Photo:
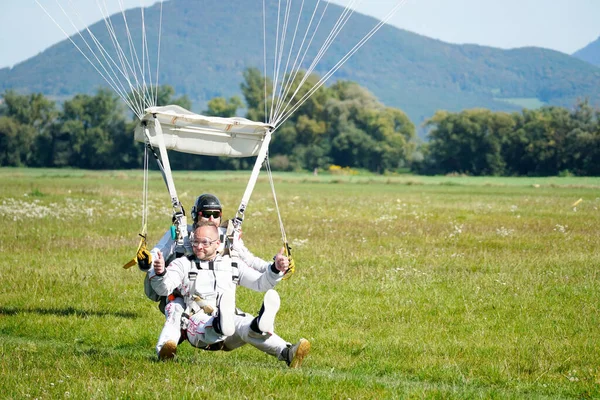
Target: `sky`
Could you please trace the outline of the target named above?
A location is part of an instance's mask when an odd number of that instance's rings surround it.
[[[547,48],[571,54],[597,39],[600,35],[600,25],[597,20],[600,15],[600,0],[405,0],[389,23],[397,27],[447,42],[460,44],[469,43],[508,49],[517,47],[534,46]],[[0,68],[10,67],[35,55],[65,38],[64,34],[34,0],[0,0]],[[81,20],[87,25],[102,18],[102,14],[96,3],[105,4],[111,13],[118,12],[120,1],[127,8],[151,5],[158,0],[37,0],[54,16],[61,15],[57,3],[68,9],[71,2],[81,14]],[[357,11],[383,19],[399,0],[331,0],[340,5],[354,4]],[[71,35],[76,30],[72,28],[66,31]],[[66,23],[60,22],[63,28],[67,27]],[[262,4],[259,0],[238,0],[253,1]],[[216,0],[194,0],[199,2]]]

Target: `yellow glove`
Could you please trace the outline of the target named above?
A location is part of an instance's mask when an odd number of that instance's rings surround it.
[[[145,271],[149,270],[152,264],[152,257],[150,253],[147,249],[145,245],[141,247],[138,250],[136,257],[138,266],[140,270]]]
[[[291,254],[291,248],[290,248],[288,243],[287,242],[283,244],[285,249],[284,254],[288,257],[289,263],[289,267],[284,276],[282,279],[285,280],[292,276],[291,275],[295,273],[295,262]]]
[[[152,258],[150,253],[146,247],[146,236],[141,234],[140,233],[141,238],[139,246],[136,255],[136,257],[131,260],[122,267],[127,269],[137,264],[142,271],[148,271],[152,263]]]

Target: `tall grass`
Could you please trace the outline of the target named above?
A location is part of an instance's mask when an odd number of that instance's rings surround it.
[[[229,353],[200,351],[183,344],[174,363],[155,362],[154,345],[165,319],[143,293],[141,272],[120,267],[135,254],[141,222],[141,172],[0,169],[0,219],[2,223],[0,273],[0,392],[3,398],[307,398],[359,399],[408,398],[600,398],[600,351],[599,209],[599,178],[489,178],[397,176],[393,177],[278,174],[275,178],[278,200],[298,270],[293,277],[277,286],[283,300],[275,328],[280,335],[293,343],[303,336],[312,342],[312,351],[301,370],[289,370],[283,363],[248,346]],[[249,204],[243,234],[247,247],[268,260],[280,247],[280,233],[270,189],[262,177]],[[226,215],[232,216],[244,190],[247,174],[239,173],[175,173],[175,181],[184,204],[190,208],[197,194],[215,192],[224,204]],[[170,222],[170,201],[159,174],[151,174],[149,241],[157,240]],[[260,308],[262,294],[239,289],[238,306],[253,314]]]

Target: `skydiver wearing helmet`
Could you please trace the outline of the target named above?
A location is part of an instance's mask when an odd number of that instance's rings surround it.
[[[177,350],[177,346],[182,340],[181,330],[182,322],[182,317],[186,311],[186,305],[182,296],[176,292],[171,294],[167,297],[158,295],[151,286],[150,281],[155,275],[154,268],[169,265],[171,261],[181,256],[194,256],[193,247],[190,240],[190,235],[199,223],[209,223],[219,228],[220,244],[218,252],[222,254],[227,250],[232,253],[235,247],[235,256],[241,259],[245,264],[261,273],[267,271],[271,263],[254,256],[244,245],[238,234],[234,235],[233,243],[230,242],[226,234],[227,228],[222,226],[222,205],[218,198],[211,194],[202,194],[196,200],[191,212],[193,220],[193,225],[187,225],[188,235],[184,239],[183,248],[178,248],[176,242],[173,238],[170,230],[166,232],[156,245],[151,251],[151,259],[137,260],[140,270],[147,272],[144,283],[144,287],[147,297],[155,301],[160,301],[159,308],[165,315],[166,320],[156,346],[157,357],[162,360],[173,358]]]
[[[291,368],[299,368],[310,349],[310,341],[301,338],[294,346],[286,341],[274,332],[275,317],[280,306],[280,298],[274,288],[289,268],[289,261],[282,248],[267,271],[261,273],[249,267],[239,258],[232,258],[230,254],[221,255],[216,251],[220,247],[218,227],[209,222],[198,222],[191,239],[195,255],[178,257],[166,269],[163,261],[154,267],[155,274],[151,281],[151,285],[158,293],[165,294],[178,290],[188,307],[181,326],[189,342],[193,347],[209,350],[222,350],[231,351],[244,345],[249,344],[287,364]],[[236,286],[242,286],[265,294],[262,309],[256,317],[237,311],[235,307]],[[176,349],[175,342],[166,342],[159,354],[164,359],[168,354],[171,358],[175,352],[168,352],[169,348]]]
[[[227,249],[233,255],[243,260],[250,267],[260,272],[266,272],[271,263],[261,259],[252,254],[245,246],[239,232],[235,232],[231,241],[227,234],[228,222],[222,223],[222,206],[218,198],[211,194],[204,194],[198,197],[191,211],[191,213],[194,223],[194,229],[200,221],[208,221],[214,223],[219,229],[221,245],[218,252],[222,253]],[[188,240],[185,252],[187,254],[193,254],[193,250]],[[191,229],[188,225],[188,233]]]
[[[206,193],[199,196],[196,200],[192,208],[191,213],[193,220],[193,225],[188,225],[188,236],[184,238],[184,249],[176,248],[176,242],[172,237],[171,230],[167,231],[150,252],[152,265],[158,265],[157,260],[160,252],[167,265],[178,256],[183,255],[192,255],[193,251],[189,239],[189,235],[200,221],[206,221],[214,223],[219,228],[220,238],[222,245],[218,252],[223,252],[226,248],[230,250],[234,249],[237,256],[254,269],[260,272],[264,272],[268,267],[270,263],[255,256],[247,249],[238,234],[234,235],[235,240],[231,243],[226,235],[227,228],[227,224],[222,224],[222,206],[220,201],[215,195]],[[147,272],[151,268],[150,260],[146,259],[138,260],[138,265],[141,271]]]

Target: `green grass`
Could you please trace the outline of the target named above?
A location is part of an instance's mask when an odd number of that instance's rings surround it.
[[[3,398],[218,398],[326,398],[339,399],[452,398],[513,399],[600,398],[600,278],[599,274],[600,178],[498,178],[285,174],[275,174],[277,197],[299,272],[277,287],[283,299],[275,330],[290,342],[305,336],[312,344],[312,351],[301,370],[288,370],[285,365],[249,346],[230,352],[203,352],[182,344],[176,362],[156,363],[153,349],[164,320],[154,304],[144,297],[140,271],[120,267],[135,254],[141,222],[141,171],[103,171],[0,169],[0,220],[2,224],[0,272],[0,390]],[[263,172],[246,212],[244,239],[251,251],[270,259],[280,245],[280,234],[270,188]],[[245,188],[248,172],[176,172],[175,181],[184,205],[190,207],[198,193],[215,192],[224,204],[226,215],[233,215]],[[170,223],[170,201],[159,173],[151,174],[149,240],[156,241]],[[257,312],[263,295],[240,288],[237,305],[251,313]]]

